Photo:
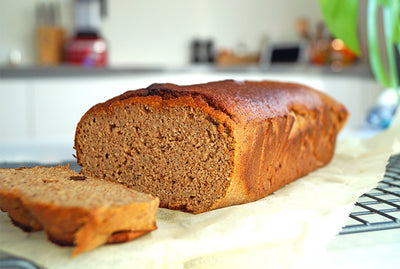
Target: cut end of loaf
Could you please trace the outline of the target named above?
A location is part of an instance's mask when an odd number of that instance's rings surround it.
[[[139,191],[152,194],[160,198],[160,206],[197,213],[209,210],[219,199],[225,195],[230,183],[230,176],[232,172],[233,140],[229,128],[218,122],[210,115],[198,107],[180,106],[166,106],[162,107],[155,104],[147,104],[131,102],[86,114],[82,119],[77,129],[76,142],[78,161],[82,167],[82,174],[103,178],[114,179]]]

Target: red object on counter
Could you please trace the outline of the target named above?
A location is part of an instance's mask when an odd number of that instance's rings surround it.
[[[102,38],[96,35],[79,35],[72,38],[66,43],[64,57],[65,62],[69,64],[74,65],[89,67],[105,67],[107,64],[107,45],[106,41]]]

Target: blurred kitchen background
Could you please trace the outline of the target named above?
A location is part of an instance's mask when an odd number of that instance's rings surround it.
[[[81,116],[93,105],[128,90],[145,87],[155,82],[170,82],[180,84],[197,83],[221,79],[275,80],[300,82],[326,92],[347,106],[351,114],[348,124],[348,131],[364,127],[369,110],[383,101],[379,97],[384,88],[377,84],[370,70],[366,56],[357,57],[338,39],[333,38],[324,25],[318,1],[314,0],[207,0],[199,1],[177,0],[162,1],[158,0],[69,0],[1,0],[0,8],[0,161],[31,160],[56,162],[72,156],[75,127]],[[365,35],[361,27],[360,36]]]
[[[108,63],[110,67],[139,65],[144,66],[156,66],[187,65],[192,59],[191,47],[197,38],[201,42],[210,42],[217,55],[223,49],[238,53],[259,56],[265,41],[299,41],[299,35],[296,26],[296,20],[303,18],[309,21],[308,32],[311,37],[316,37],[318,24],[322,19],[318,4],[315,0],[282,1],[264,0],[251,0],[247,1],[235,0],[210,0],[196,1],[174,0],[167,1],[153,0],[143,1],[133,0],[85,0],[81,1],[63,0],[36,0],[32,1],[16,0],[2,0],[0,4],[1,41],[0,46],[0,64],[8,64],[13,52],[19,51],[22,65],[30,65],[41,64],[37,46],[37,29],[44,26],[60,27],[64,32],[67,39],[76,35],[78,31],[95,31],[107,41]]]

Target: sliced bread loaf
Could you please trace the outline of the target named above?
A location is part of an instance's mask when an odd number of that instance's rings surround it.
[[[65,167],[37,168],[0,169],[0,210],[7,212],[14,223],[25,231],[34,231],[44,229],[51,241],[61,245],[75,245],[73,256],[103,244],[128,241],[156,229],[156,217],[159,200],[149,195],[140,193],[122,185],[106,180],[83,176]]]
[[[237,81],[227,80],[194,85],[154,84],[147,88],[128,92],[93,107],[83,116],[77,127],[75,139],[75,146],[78,164],[82,166],[82,174],[102,178],[114,179],[139,191],[159,197],[160,206],[197,213],[227,206],[250,202],[264,197],[291,182],[327,164],[333,156],[337,134],[345,124],[348,114],[344,106],[325,94],[304,85],[269,81]]]

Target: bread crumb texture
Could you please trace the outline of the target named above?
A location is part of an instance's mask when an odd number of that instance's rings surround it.
[[[83,168],[82,173],[97,177],[114,179],[139,191],[152,194],[160,198],[161,206],[190,211],[198,211],[205,207],[210,207],[217,200],[223,196],[230,182],[229,177],[232,171],[233,139],[228,129],[199,108],[184,106],[169,106],[164,108],[148,104],[133,103],[122,106],[113,106],[107,111],[103,111],[85,119],[81,123],[79,141],[79,149],[85,153],[81,155],[80,162]]]

